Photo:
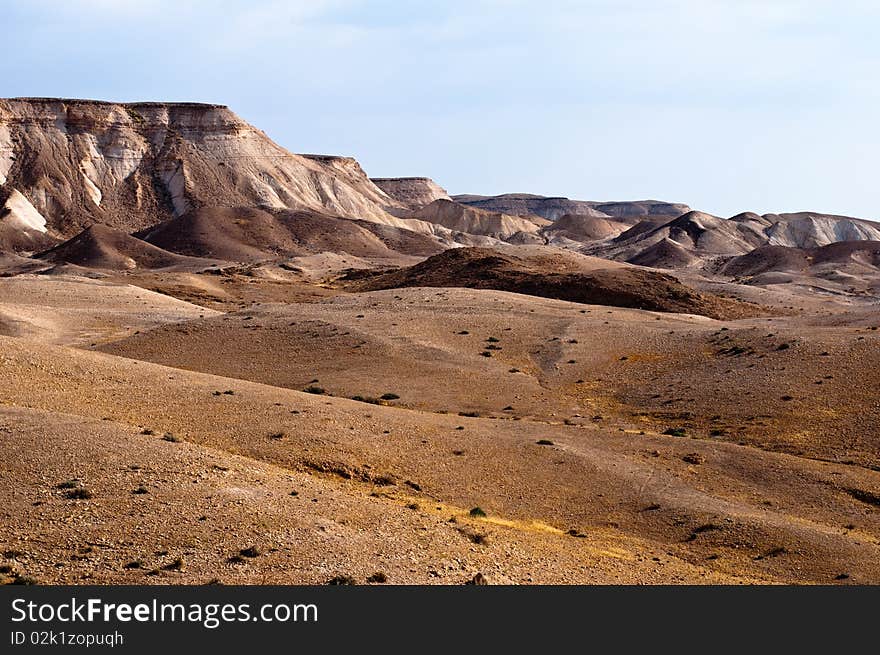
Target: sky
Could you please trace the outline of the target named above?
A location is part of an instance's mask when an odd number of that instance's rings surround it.
[[[656,199],[681,202],[724,217],[746,210],[760,213],[808,210],[880,219],[877,157],[880,151],[880,4],[874,0],[476,0],[412,1],[371,0],[0,0],[4,46],[0,66],[0,95],[89,98],[118,101],[193,101],[225,104],[291,151],[355,156],[372,177],[430,176],[451,193],[525,192],[590,200]]]

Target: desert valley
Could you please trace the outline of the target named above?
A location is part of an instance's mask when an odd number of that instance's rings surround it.
[[[524,194],[449,196],[438,178],[371,178],[352,157],[290,153],[223,105],[25,98],[0,102],[0,581],[25,584],[305,584],[880,583],[880,222],[807,211],[718,217],[676,201],[592,201]]]

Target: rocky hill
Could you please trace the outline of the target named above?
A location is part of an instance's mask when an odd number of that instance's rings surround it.
[[[99,224],[94,224],[75,237],[39,255],[38,259],[57,264],[68,264],[93,269],[126,270],[145,268],[149,269],[191,265],[204,267],[208,262],[182,256],[162,249],[128,234]]]
[[[743,213],[727,219],[696,211],[691,211],[667,222],[646,220],[608,240],[587,244],[583,250],[592,255],[663,268],[676,268],[702,266],[710,270],[717,270],[719,262],[756,252],[755,257],[763,266],[788,266],[792,261],[789,256],[781,256],[779,248],[815,249],[837,243],[880,240],[880,224],[865,220],[848,217],[811,213],[757,215],[753,213]],[[752,260],[747,258],[743,265],[750,269]]]
[[[413,217],[426,222],[444,227],[454,231],[500,239],[506,239],[518,233],[536,233],[540,227],[535,222],[522,217],[479,209],[448,200],[439,199],[413,213]]]
[[[38,232],[62,238],[71,237],[95,222],[131,233],[204,206],[241,206],[318,211],[384,223],[397,222],[385,210],[403,206],[372,183],[354,159],[342,157],[307,156],[290,153],[224,106],[187,103],[144,103],[122,104],[83,100],[41,99],[0,100],[0,201],[6,225],[16,224],[27,234]]]
[[[634,266],[605,261],[543,246],[506,246],[503,250],[483,248],[459,248],[447,250],[413,266],[385,272],[355,272],[351,274],[348,289],[356,291],[370,291],[411,287],[456,287],[497,290],[582,303],[704,315],[716,318],[750,316],[761,313],[756,307],[696,290],[683,284],[674,276]]]
[[[689,206],[679,203],[671,203],[651,200],[639,201],[605,202],[574,200],[563,197],[548,197],[530,194],[513,193],[494,196],[466,195],[452,196],[455,201],[486,210],[523,216],[534,215],[554,220],[569,214],[579,214],[603,217],[613,217],[617,219],[640,216],[659,215],[675,217],[690,210]]]
[[[450,200],[448,193],[431,179],[426,177],[404,177],[402,178],[371,178],[371,181],[390,197],[411,209],[419,209],[437,200]]]

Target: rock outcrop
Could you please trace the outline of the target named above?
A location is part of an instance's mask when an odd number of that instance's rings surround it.
[[[437,200],[451,200],[448,193],[431,179],[426,177],[405,177],[401,178],[371,178],[371,181],[390,197],[411,209],[416,210],[428,205]]]
[[[464,195],[453,196],[453,200],[481,209],[523,216],[533,215],[555,220],[568,214],[575,215],[579,214],[618,219],[652,215],[676,217],[690,210],[689,206],[679,203],[671,203],[651,200],[637,201],[606,202],[574,200],[563,197],[547,197],[538,195],[513,193],[494,196]]]
[[[539,227],[536,223],[522,217],[487,211],[467,206],[448,200],[439,199],[411,214],[414,218],[455,231],[474,235],[491,237],[502,240],[511,237],[519,232],[534,233],[538,231]]]
[[[3,224],[67,239],[96,222],[130,233],[205,206],[308,210],[391,224],[399,222],[386,209],[403,206],[372,183],[354,159],[343,157],[307,156],[290,153],[224,106],[187,103],[143,103],[121,104],[95,101],[50,99],[13,99],[0,101],[0,207],[4,207]]]

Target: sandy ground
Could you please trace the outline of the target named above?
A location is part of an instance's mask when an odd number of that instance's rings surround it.
[[[257,305],[224,316],[172,299],[145,310],[131,287],[102,285],[101,305],[118,309],[84,319],[59,312],[61,329],[22,331],[0,339],[0,437],[3,441],[0,536],[7,578],[53,582],[322,583],[341,575],[363,582],[380,571],[389,582],[462,583],[480,572],[493,581],[525,583],[879,582],[876,337],[869,317],[854,311],[723,323],[706,318],[581,305],[490,291],[413,289],[338,296],[316,302]],[[33,316],[89,305],[94,283],[63,287],[47,281],[0,295],[4,305],[38,306]],[[324,394],[302,392],[308,386],[324,388]]]

